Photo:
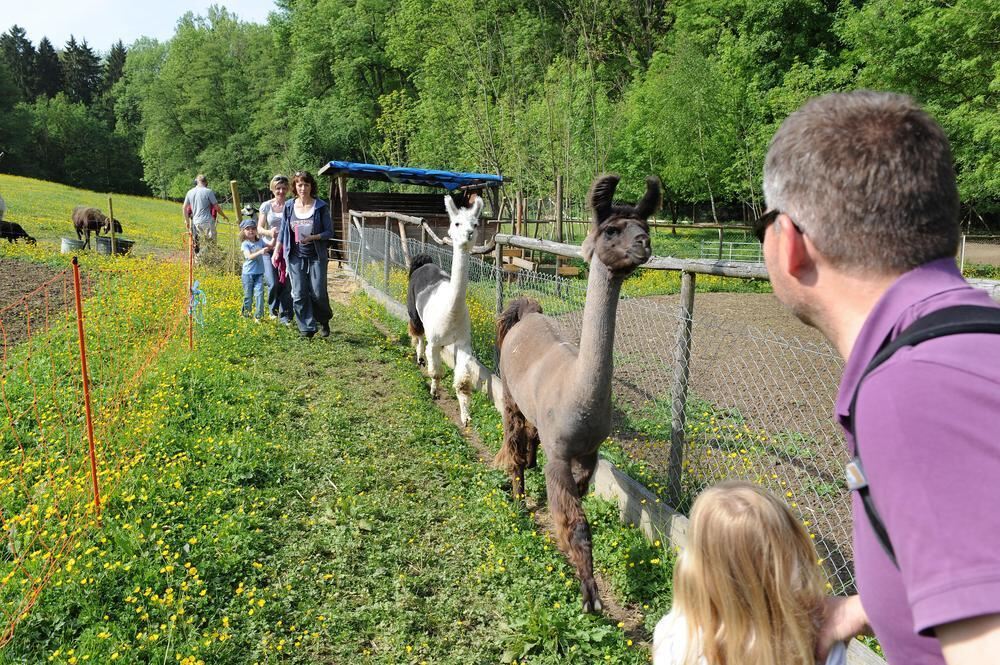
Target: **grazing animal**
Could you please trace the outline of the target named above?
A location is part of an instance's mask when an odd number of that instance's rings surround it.
[[[469,252],[473,245],[484,201],[477,197],[471,207],[458,209],[450,196],[445,195],[445,202],[450,221],[448,234],[453,244],[453,256],[450,276],[434,264],[428,255],[417,255],[411,262],[407,298],[407,306],[409,317],[409,332],[419,365],[424,363],[425,357],[430,378],[430,391],[433,398],[438,398],[440,380],[442,375],[441,354],[443,347],[453,344],[455,352],[454,386],[460,406],[460,415],[463,426],[470,423],[470,404],[474,381],[470,315],[466,303],[466,293],[468,281]]]
[[[514,300],[498,319],[497,332],[504,401],[503,418],[504,442],[494,462],[511,476],[515,501],[523,497],[525,468],[533,468],[539,443],[546,454],[545,473],[547,495],[559,546],[574,566],[581,585],[583,612],[603,610],[593,575],[591,531],[581,504],[597,464],[599,446],[611,432],[611,406],[612,358],[616,313],[622,281],[651,255],[647,218],[661,205],[659,179],[649,176],[645,195],[635,206],[613,204],[612,198],[620,177],[608,174],[594,181],[588,199],[593,212],[591,229],[581,249],[590,267],[579,348],[562,339],[554,321],[542,314],[539,303],[525,298]]]
[[[83,240],[86,234],[86,240],[84,247],[90,247],[90,234],[94,231],[99,237],[103,231],[106,234],[111,232],[113,222],[115,233],[122,234],[122,226],[117,219],[111,219],[104,215],[99,209],[85,206],[78,206],[73,209],[72,219],[78,239]]]
[[[35,244],[36,240],[25,232],[25,231],[18,223],[7,221],[0,221],[0,238],[5,238],[10,244],[22,238],[29,244]]]

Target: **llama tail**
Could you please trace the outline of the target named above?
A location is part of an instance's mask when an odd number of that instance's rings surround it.
[[[412,276],[415,271],[422,266],[433,263],[432,257],[427,254],[419,254],[412,259],[408,274]]]
[[[511,302],[497,320],[496,327],[496,349],[501,349],[505,338],[512,328],[526,315],[530,313],[542,313],[542,306],[537,301],[527,298],[517,298]]]

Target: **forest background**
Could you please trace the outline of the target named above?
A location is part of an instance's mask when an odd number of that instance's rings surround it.
[[[272,173],[316,168],[332,159],[502,173],[530,197],[551,196],[556,175],[563,175],[569,195],[580,199],[596,172],[615,171],[623,175],[622,197],[636,197],[646,174],[657,173],[664,181],[668,216],[690,218],[691,205],[700,205],[708,217],[744,218],[761,210],[761,170],[768,141],[783,118],[812,95],[862,87],[910,93],[942,123],[952,143],[967,224],[997,221],[1000,204],[1000,8],[994,0],[448,0],[278,0],[266,25],[243,22],[224,8],[213,5],[204,16],[184,14],[168,42],[143,38],[100,55],[73,37],[59,51],[45,38],[36,47],[15,24],[0,40],[0,171],[106,191],[182,197],[197,171],[217,183],[232,179],[263,189]]]

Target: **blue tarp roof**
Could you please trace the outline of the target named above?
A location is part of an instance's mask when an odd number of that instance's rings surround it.
[[[503,181],[503,177],[498,175],[474,173],[461,173],[446,171],[339,161],[331,161],[319,170],[319,175],[343,175],[354,178],[386,181],[396,183],[441,187],[451,190],[470,187],[498,187]]]

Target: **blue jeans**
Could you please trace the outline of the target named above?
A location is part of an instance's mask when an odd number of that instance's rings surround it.
[[[327,259],[324,251],[322,258],[303,258],[290,251],[287,262],[288,274],[291,285],[291,298],[299,329],[303,333],[316,333],[319,327],[327,328],[332,314],[327,291]]]
[[[256,309],[255,318],[260,319],[263,317],[264,308],[263,289],[263,274],[244,274],[242,276],[243,294],[244,292],[242,313],[245,317],[251,314],[252,305],[256,303]]]
[[[291,321],[293,316],[290,282],[287,278],[283,284],[278,281],[277,272],[271,262],[271,254],[264,254],[264,283],[268,288],[267,305],[268,311],[284,321]]]

